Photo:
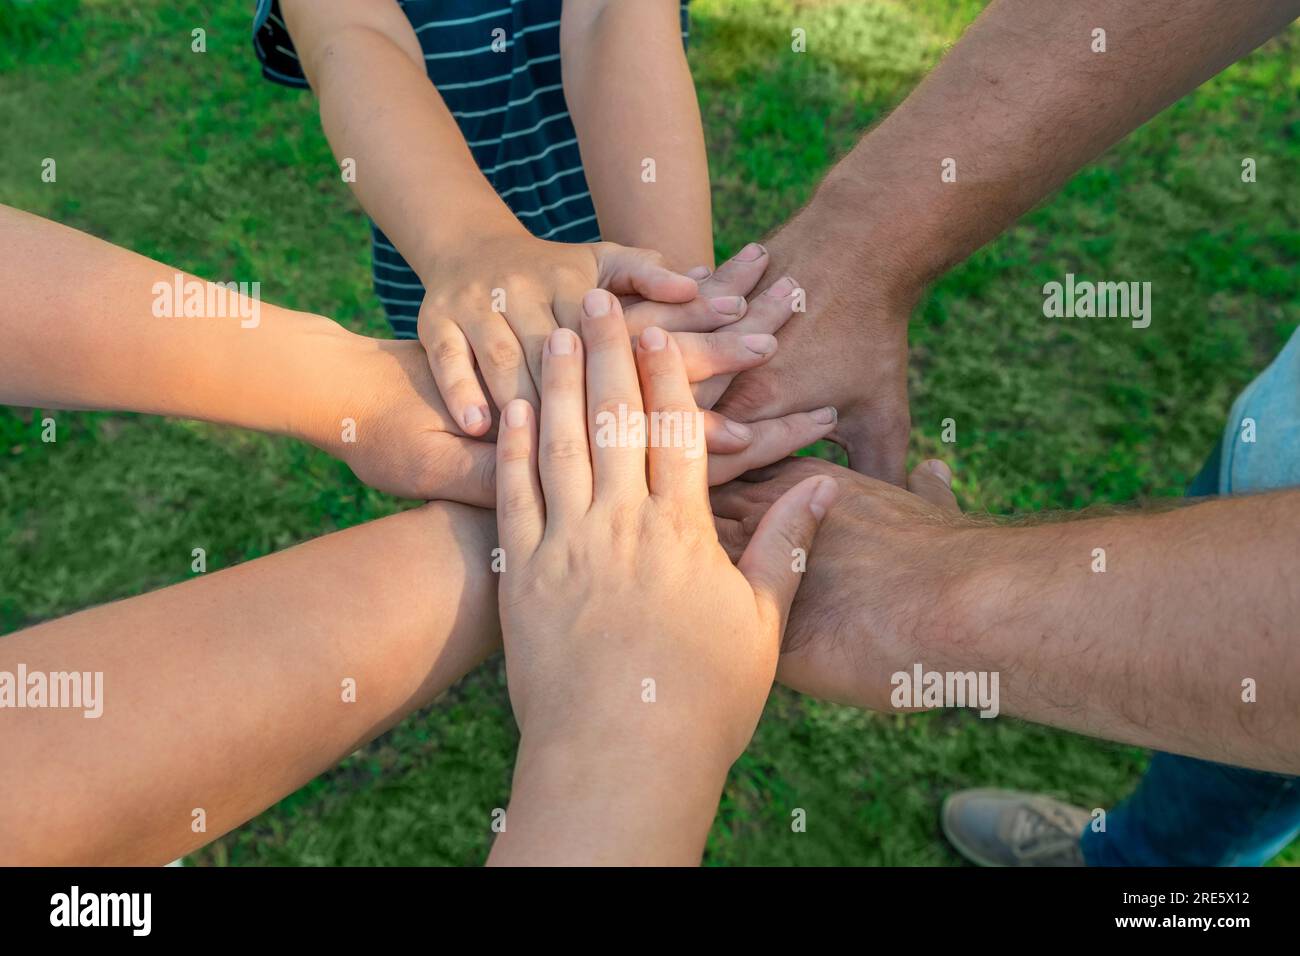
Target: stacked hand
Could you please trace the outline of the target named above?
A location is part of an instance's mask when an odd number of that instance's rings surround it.
[[[322,380],[340,383],[335,400],[310,418],[303,437],[347,462],[360,479],[384,491],[412,498],[445,498],[490,508],[495,499],[495,458],[490,421],[480,419],[472,431],[463,426],[464,402],[460,417],[450,411],[445,397],[465,392],[439,386],[442,352],[417,343],[344,336],[346,341],[322,361]],[[648,327],[674,325],[684,330],[672,334],[689,380],[709,384],[721,375],[764,363],[776,350],[772,334],[792,316],[793,295],[764,293],[748,304],[744,298],[767,266],[767,256],[760,246],[751,246],[698,283],[700,294],[686,303],[668,304],[638,298],[626,307],[624,335],[635,337]],[[741,424],[714,412],[704,412],[709,482],[718,485],[751,469],[776,461],[828,435],[836,425],[835,409],[824,407]],[[719,322],[718,302],[736,311],[719,330],[702,332]],[[642,289],[660,289],[650,279],[660,266],[647,264]],[[639,262],[633,250],[617,249],[616,262]],[[530,320],[551,322],[547,334],[556,327],[551,318],[527,311]],[[520,321],[507,314],[487,316],[486,322]],[[481,402],[481,391],[475,391],[470,402]],[[355,423],[350,435],[340,423]],[[529,383],[533,380],[525,365],[520,365]]]
[[[744,297],[754,289],[768,264],[765,250],[753,243],[711,275],[703,267],[687,277],[668,270],[657,253],[604,242],[591,244],[554,243],[515,233],[466,244],[462,253],[440,261],[429,274],[428,291],[419,313],[419,337],[443,402],[464,434],[480,438],[491,430],[493,410],[518,397],[537,405],[543,342],[556,327],[578,329],[581,295],[596,286],[624,297],[630,333],[655,324],[676,335],[692,383],[759,366],[777,351],[773,334],[791,317],[793,282],[777,283],[751,307]],[[706,408],[722,389],[715,387]]]
[[[763,366],[714,381],[726,389],[716,407],[723,414],[743,422],[779,416],[797,408],[831,405],[839,411],[838,425],[828,437],[846,449],[853,470],[902,486],[910,424],[907,384],[907,323],[920,294],[920,283],[883,248],[864,255],[865,238],[860,224],[844,226],[844,217],[810,205],[771,239],[770,267],[762,282],[778,282],[787,271],[806,283],[806,314],[799,314],[781,330],[779,351]],[[848,228],[843,236],[834,234],[838,228]]]
[[[657,326],[642,330],[634,354],[616,298],[595,289],[583,298],[582,338],[567,329],[553,332],[543,350],[540,416],[523,400],[507,404],[497,444],[497,517],[505,564],[499,592],[510,697],[523,736],[506,830],[493,849],[494,862],[697,862],[725,773],[751,736],[775,674],[782,627],[799,579],[797,552],[806,552],[837,488],[827,477],[811,477],[774,501],[734,566],[718,542],[709,508],[705,460],[651,432],[651,444],[603,440],[598,425],[604,414],[696,415],[680,346]]]
[[[889,710],[890,676],[920,661],[936,660],[958,614],[954,609],[962,600],[964,576],[993,553],[983,527],[962,518],[950,485],[951,473],[941,461],[924,461],[908,476],[908,491],[814,458],[796,458],[762,470],[711,491],[720,540],[733,555],[741,554],[770,507],[790,489],[816,475],[835,479],[841,488],[837,506],[818,534],[816,549],[793,607],[778,674],[782,683],[815,697],[877,710]]]

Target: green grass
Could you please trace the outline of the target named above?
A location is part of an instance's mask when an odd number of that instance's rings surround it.
[[[1145,126],[931,290],[912,321],[914,453],[953,459],[967,505],[1004,514],[1178,494],[1210,448],[1235,392],[1264,366],[1297,322],[1300,41],[1294,28]],[[250,46],[245,3],[0,0],[0,199],[209,278],[259,275],[268,301],[330,315],[356,331],[387,334],[369,283],[365,219],[339,179],[309,96],[261,81]],[[296,443],[197,424],[128,415],[58,413],[59,443],[39,441],[39,415],[0,407],[0,632],[184,579],[196,541],[207,546],[210,569],[236,563],[406,506],[359,484],[341,464]],[[752,746],[731,775],[707,851],[710,864],[955,864],[937,829],[938,802],[954,787],[997,785],[1043,790],[1091,807],[1112,805],[1132,787],[1147,760],[1144,752],[1028,725],[950,713],[909,717],[866,714],[776,691]],[[974,0],[830,3],[695,0],[691,57],[709,135],[720,255],[769,230],[805,201],[824,169],[901,99],[983,6]],[[441,700],[189,861],[207,864],[477,864],[487,852],[491,809],[505,804],[516,737],[498,660],[472,675]],[[1065,273],[1153,281],[1156,312],[1152,327],[1136,335],[1123,323],[1044,323],[1040,286]],[[1258,159],[1259,182],[1243,188],[1237,171],[1243,155]],[[791,27],[808,30],[809,54],[789,53]],[[957,446],[940,445],[941,420],[958,420]],[[41,183],[40,161],[58,158],[58,184]],[[190,30],[207,29],[208,54],[190,53]],[[807,833],[791,833],[792,808],[807,810]],[[1300,864],[1295,843],[1282,860]]]

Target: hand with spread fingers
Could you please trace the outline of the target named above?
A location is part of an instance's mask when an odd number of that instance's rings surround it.
[[[728,767],[747,746],[772,684],[786,615],[801,575],[797,569],[836,493],[836,483],[822,476],[800,483],[772,504],[736,565],[718,543],[708,499],[708,466],[699,446],[700,414],[692,398],[680,347],[657,326],[642,330],[633,353],[619,301],[604,291],[593,290],[583,299],[582,337],[562,328],[549,337],[543,355],[540,416],[523,400],[507,405],[498,437],[497,517],[505,564],[499,588],[509,692],[522,737],[506,827],[492,851],[493,863],[698,863]]]

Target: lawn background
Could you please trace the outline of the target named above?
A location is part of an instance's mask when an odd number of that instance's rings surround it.
[[[1006,514],[1179,494],[1214,442],[1235,392],[1265,365],[1297,323],[1297,261],[1300,257],[1300,37],[1295,27],[1182,101],[1073,178],[1062,191],[931,289],[912,321],[913,456],[940,455],[954,463],[964,504]],[[0,0],[0,199],[210,279],[260,279],[266,300],[331,316],[355,331],[388,334],[369,279],[366,223],[327,150],[311,96],[262,81],[250,43],[251,3],[177,0]],[[38,414],[0,407],[0,632],[188,578],[191,547],[206,547],[211,571],[410,506],[362,486],[342,464],[294,442],[193,423],[121,414],[58,414],[59,442],[41,443]],[[984,722],[967,713],[875,716],[775,691],[752,746],[731,773],[706,853],[711,864],[957,864],[937,830],[942,796],[960,786],[1006,786],[1042,790],[1088,807],[1111,807],[1138,780],[1146,753],[1004,719]],[[984,5],[976,0],[816,2],[695,0],[691,56],[709,139],[719,257],[772,229],[806,200],[822,171],[903,97]],[[436,702],[257,818],[189,858],[189,864],[475,864],[487,854],[492,809],[506,805],[516,735],[497,659]],[[1041,285],[1064,274],[1154,283],[1154,323],[1139,333],[1120,320],[1043,321]],[[790,28],[807,29],[808,54],[790,53]],[[941,420],[957,419],[958,443],[940,445]],[[1257,159],[1258,183],[1241,183],[1241,159]],[[58,159],[58,183],[40,181],[45,156]],[[190,52],[193,28],[207,30],[207,54]],[[807,833],[791,833],[792,808],[807,810]],[[1300,864],[1300,843],[1281,859]]]

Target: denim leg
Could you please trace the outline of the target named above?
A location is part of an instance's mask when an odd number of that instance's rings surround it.
[[[1086,863],[1091,866],[1258,866],[1268,861],[1300,833],[1300,784],[1295,777],[1242,769],[1186,757],[1157,753],[1135,792],[1107,815],[1105,833],[1086,829],[1080,842]]]

